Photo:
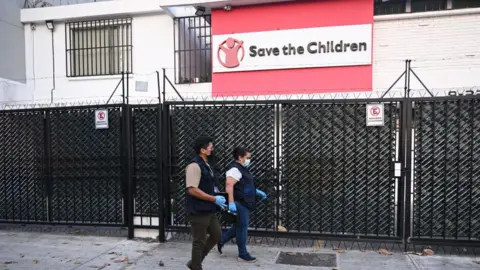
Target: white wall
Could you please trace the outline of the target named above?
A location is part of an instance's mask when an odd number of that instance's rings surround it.
[[[33,94],[33,90],[28,88],[25,84],[15,81],[0,77],[0,109],[3,109],[5,106],[18,104],[18,102],[24,103],[28,103],[32,100]],[[28,100],[22,100],[26,98]]]
[[[444,92],[448,89],[455,88],[466,88],[475,87],[480,88],[480,9],[461,10],[388,16],[380,16],[376,17],[374,28],[374,62],[373,85],[376,90],[386,90],[404,70],[404,59],[412,59],[411,67],[428,88]],[[411,82],[411,89],[421,89],[422,87],[412,75]],[[401,81],[398,86],[403,87],[405,82]]]
[[[374,34],[374,59],[373,86],[376,91],[385,91],[404,70],[404,59],[413,59],[412,67],[427,86],[435,90],[480,86],[480,45],[480,28],[479,17],[480,9],[461,10],[429,13],[381,16],[375,17]],[[52,71],[51,34],[42,21],[52,16],[59,20],[55,26],[55,42],[56,88],[54,92],[54,101],[87,99],[106,100],[117,84],[121,76],[111,76],[76,78],[66,78],[65,61],[65,26],[63,22],[65,15],[81,17],[88,14],[72,5],[45,9],[46,13],[29,13],[27,17],[34,21],[41,21],[36,24],[36,30],[32,31],[29,24],[25,25],[25,30],[28,86],[34,89],[34,100],[49,100],[52,87]],[[165,69],[170,80],[174,83],[174,59],[173,20],[159,8],[147,13],[149,7],[155,7],[154,3],[143,2],[142,7],[136,6],[132,16],[133,50],[133,68],[135,73],[130,85],[130,93],[133,99],[151,99],[157,97],[157,83],[155,71]],[[94,18],[104,18],[109,11],[114,10],[117,17],[121,17],[123,13],[127,14],[128,8],[127,2],[132,0],[117,1],[89,4],[85,4],[80,6],[96,5]],[[177,89],[184,98],[208,98],[211,93],[211,83],[176,85]],[[149,81],[149,92],[135,92],[134,85],[135,80]],[[167,96],[172,99],[177,95],[167,83]],[[411,89],[421,89],[420,84],[412,77]],[[403,91],[403,79],[393,90]],[[121,6],[110,6],[116,3]]]
[[[23,34],[23,26],[20,20],[20,9],[22,0],[0,0],[0,36],[1,34],[0,43],[0,77],[9,79],[21,82],[25,82],[25,58],[24,54],[25,42]]]

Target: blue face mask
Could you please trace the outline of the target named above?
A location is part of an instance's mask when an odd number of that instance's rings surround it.
[[[250,159],[246,159],[244,163],[244,165],[245,167],[249,167],[251,160]]]

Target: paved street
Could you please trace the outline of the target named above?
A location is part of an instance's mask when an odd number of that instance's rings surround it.
[[[118,236],[99,236],[83,235],[79,229],[62,232],[40,232],[8,230],[0,230],[0,269],[47,269],[51,270],[64,269],[90,269],[186,269],[185,264],[188,260],[190,249],[190,243],[179,241],[160,244],[155,241],[136,240],[130,241]],[[215,251],[208,256],[205,262],[204,269],[272,269],[280,270],[285,269],[291,270],[296,269],[335,269],[331,267],[326,268],[314,267],[305,267],[275,264],[280,251],[284,251],[290,254],[300,254],[297,252],[310,252],[336,254],[337,258],[337,269],[373,270],[378,269],[480,269],[480,264],[475,263],[480,258],[449,256],[428,256],[406,255],[398,252],[388,256],[372,251],[336,251],[326,248],[322,249],[282,247],[254,245],[250,247],[252,254],[258,257],[258,262],[253,264],[237,263],[236,258],[236,245],[227,245],[224,249],[224,255],[220,255]]]

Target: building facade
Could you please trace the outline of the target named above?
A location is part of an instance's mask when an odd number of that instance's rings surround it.
[[[405,60],[411,60],[411,66],[418,78],[410,76],[411,92],[423,91],[425,87],[435,93],[476,91],[480,85],[480,34],[480,10],[478,1],[461,0],[359,1],[348,0],[340,1],[229,1],[183,0],[119,0],[67,5],[22,10],[21,20],[24,24],[26,76],[27,85],[33,92],[32,102],[46,103],[55,101],[106,100],[113,94],[113,99],[118,100],[122,94],[122,86],[118,87],[123,76],[132,100],[151,100],[159,97],[159,89],[163,89],[163,73],[165,69],[167,98],[177,98],[177,92],[186,99],[238,96],[252,97],[285,95],[296,98],[317,94],[382,93],[391,88],[392,93],[404,91],[403,79],[391,86],[405,70]],[[236,60],[227,60],[225,52],[218,47],[237,50]],[[226,42],[229,37],[235,40],[231,49]]]

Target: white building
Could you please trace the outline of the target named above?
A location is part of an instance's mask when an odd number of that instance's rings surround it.
[[[0,33],[2,37],[0,40],[0,105],[4,102],[16,99],[20,99],[23,94],[23,96],[28,95],[24,84],[26,80],[25,69],[25,44],[23,26],[20,20],[20,10],[23,5],[24,0],[5,0],[0,2]]]
[[[217,50],[211,55],[211,43],[215,43],[216,32],[232,36],[237,36],[263,44],[271,42],[262,36],[265,30],[257,31],[254,25],[245,25],[246,21],[231,21],[242,12],[251,12],[252,16],[263,16],[259,9],[275,5],[276,10],[296,9],[294,1],[276,0],[118,0],[21,10],[21,20],[24,25],[26,69],[26,81],[29,88],[33,89],[33,97],[19,97],[41,103],[61,101],[94,100],[107,100],[115,89],[114,100],[119,101],[123,86],[119,85],[122,71],[128,74],[130,100],[155,100],[158,96],[158,82],[163,89],[163,68],[174,87],[166,81],[167,97],[176,97],[175,87],[184,98],[210,98],[216,87],[224,89],[222,95],[228,95],[228,82],[258,81],[258,89],[268,87],[269,82],[261,80],[267,72],[283,69],[278,76],[280,81],[286,71],[304,73],[309,67],[299,69],[299,59],[283,62],[284,68],[264,68],[279,59],[274,59],[252,65],[248,72],[231,70],[221,73],[216,73]],[[405,59],[412,59],[411,67],[427,87],[433,91],[480,89],[480,2],[475,0],[394,0],[390,1],[378,1],[363,12],[364,16],[370,16],[373,26],[371,45],[372,55],[364,65],[369,65],[372,70],[330,79],[349,81],[363,75],[365,85],[371,85],[370,90],[363,86],[340,89],[314,82],[319,87],[301,91],[276,90],[232,92],[235,96],[293,94],[297,96],[320,93],[386,91],[405,69]],[[323,64],[315,60],[310,68],[318,68],[304,79],[322,75],[318,67],[338,68],[334,72],[344,72],[342,64]],[[411,91],[423,89],[421,84],[411,75]],[[294,37],[310,25],[298,26],[291,27]],[[401,79],[392,91],[403,91],[405,83]],[[359,1],[341,0],[345,8]],[[195,16],[196,6],[201,14],[205,8],[205,15]],[[329,12],[347,18],[347,14],[340,15],[336,9]],[[333,0],[313,1],[320,5]],[[247,34],[243,34],[242,27],[250,27]],[[246,54],[245,63],[254,61]],[[319,28],[331,26],[328,20]],[[275,37],[279,34],[271,33],[265,35]],[[298,18],[310,16],[299,13]],[[283,29],[289,29],[282,21]],[[157,71],[161,74],[157,82]],[[349,62],[345,67],[355,65]]]

